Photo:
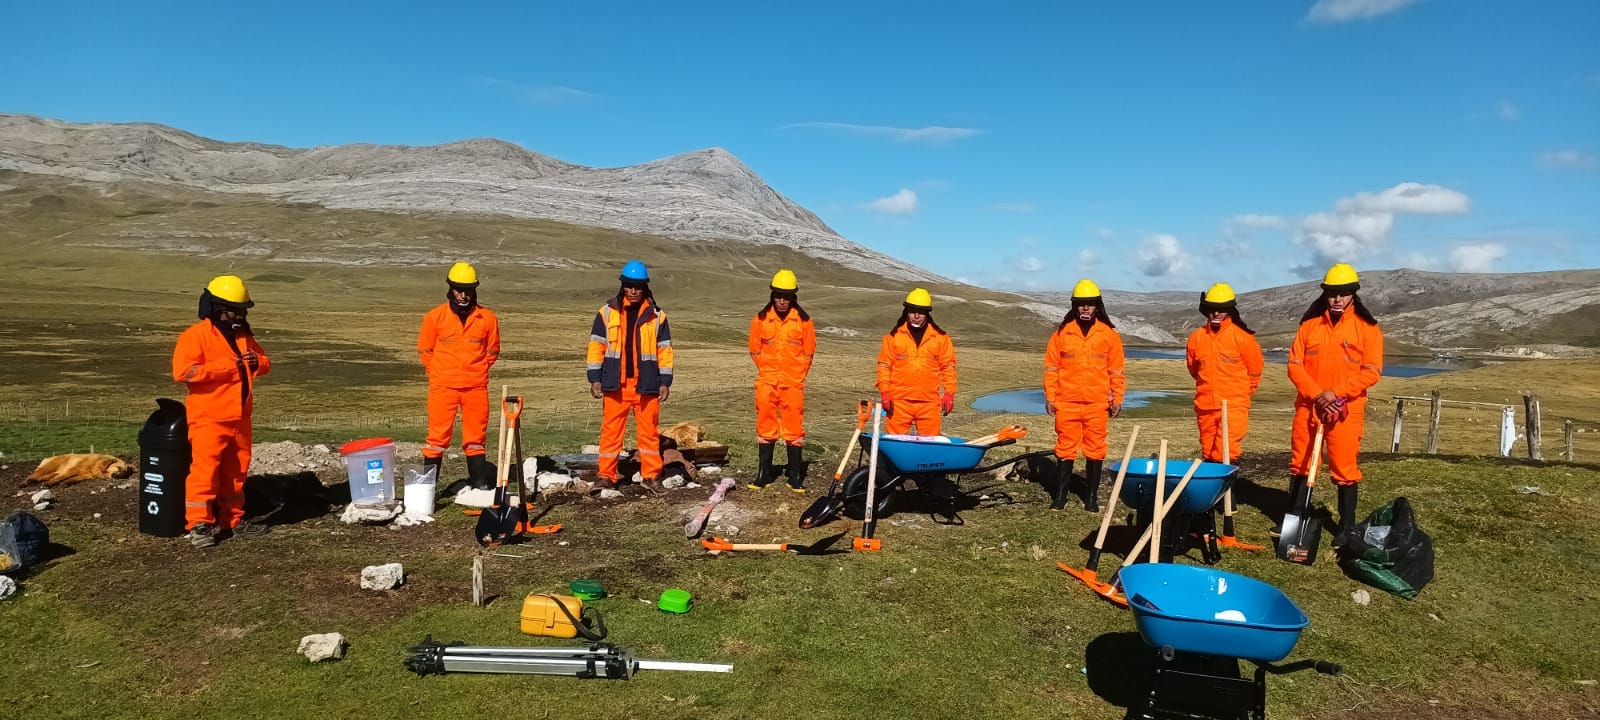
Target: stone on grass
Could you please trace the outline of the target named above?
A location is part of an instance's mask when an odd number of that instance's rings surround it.
[[[673,474],[660,480],[663,487],[669,489],[679,489],[684,487],[687,481],[682,475]]]
[[[494,489],[478,489],[467,487],[457,492],[453,501],[457,506],[468,507],[486,508],[493,505]]]
[[[575,482],[575,478],[565,473],[547,471],[534,474],[538,486],[542,490],[565,489],[572,488]],[[530,463],[534,459],[529,459]]]
[[[621,498],[624,495],[619,490],[612,488],[603,488],[599,494],[600,499],[608,500]]]
[[[7,598],[16,593],[18,588],[16,581],[8,576],[0,575],[0,600]]]
[[[722,474],[722,467],[715,465],[706,465],[698,467],[698,472],[704,474]]]
[[[353,503],[347,505],[340,518],[342,522],[349,524],[385,524],[391,521],[401,513],[401,506],[397,503],[382,505],[361,505]]]
[[[1371,602],[1371,595],[1365,588],[1359,588],[1350,594],[1352,599],[1357,605],[1366,606]]]
[[[598,445],[582,445],[580,452],[582,454],[597,454],[601,451]]]
[[[31,501],[34,505],[34,509],[41,510],[47,509],[55,499],[53,492],[49,489],[44,489],[31,494]]]
[[[399,563],[390,563],[381,565],[364,567],[361,574],[361,588],[368,590],[390,590],[398,587],[403,583],[404,577],[403,566]]]
[[[300,643],[298,651],[314,663],[329,660],[340,660],[344,655],[346,643],[341,633],[325,633],[304,636]]]

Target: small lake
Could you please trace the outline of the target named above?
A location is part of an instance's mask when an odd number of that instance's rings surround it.
[[[970,406],[978,411],[1045,415],[1046,411],[1045,406],[1045,394],[1042,388],[1007,391],[987,394],[978,398]],[[1193,393],[1181,393],[1173,391],[1137,391],[1131,390],[1125,392],[1124,409],[1144,407],[1156,399]]]
[[[1382,375],[1388,377],[1413,378],[1453,370],[1470,369],[1483,366],[1482,362],[1475,360],[1460,360],[1424,359],[1416,356],[1415,358],[1404,358],[1405,364],[1394,364],[1386,363]],[[1185,352],[1181,350],[1170,350],[1131,348],[1125,350],[1125,356],[1130,359],[1169,359],[1184,360]],[[1265,352],[1264,357],[1268,363],[1287,364],[1287,353],[1279,352]]]

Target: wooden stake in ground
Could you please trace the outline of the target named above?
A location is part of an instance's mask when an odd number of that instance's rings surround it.
[[[472,603],[475,606],[482,606],[484,593],[484,559],[481,553],[474,556],[472,566],[472,577],[471,581]]]

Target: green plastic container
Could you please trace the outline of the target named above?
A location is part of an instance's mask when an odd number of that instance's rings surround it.
[[[692,595],[684,590],[674,588],[663,591],[657,603],[658,609],[675,614],[683,614],[690,611],[692,604]]]
[[[592,579],[579,579],[570,582],[569,587],[574,596],[586,601],[599,599],[605,596],[605,589],[600,581]]]

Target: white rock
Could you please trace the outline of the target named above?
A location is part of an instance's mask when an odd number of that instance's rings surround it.
[[[729,536],[736,536],[740,534],[741,530],[738,526],[730,525],[720,527],[722,534]]]
[[[389,563],[384,565],[368,566],[363,568],[361,576],[361,588],[369,590],[387,590],[396,588],[403,584],[404,576],[402,564],[398,563]]]
[[[341,633],[310,634],[303,637],[297,651],[307,657],[310,662],[318,662],[342,659],[345,649],[345,641]]]
[[[329,446],[322,444],[313,445],[311,449],[317,452],[326,454],[332,452]]]
[[[1371,595],[1365,588],[1359,588],[1350,594],[1353,601],[1362,606],[1367,606],[1371,600]]]
[[[540,489],[558,489],[571,488],[575,482],[575,478],[568,474],[546,471],[533,475]],[[533,459],[527,461],[532,464]]]
[[[721,466],[711,465],[697,467],[699,473],[713,474],[720,474],[722,470]]]
[[[99,519],[102,517],[102,513],[97,512],[93,514],[93,518],[95,519]]]
[[[53,492],[49,489],[44,489],[31,494],[31,500],[35,505],[42,504],[47,504],[55,500]]]
[[[16,581],[8,576],[0,575],[0,600],[7,598],[16,593],[18,588]]]
[[[476,489],[468,487],[459,490],[454,499],[454,504],[466,507],[486,508],[493,505],[494,489]]]
[[[620,491],[613,488],[605,488],[600,491],[599,495],[600,499],[605,499],[607,500],[620,498],[624,496]]]
[[[598,445],[584,445],[581,449],[581,454],[598,454],[600,450]]]
[[[643,482],[643,477],[641,473],[636,471],[631,477],[631,481],[636,484],[639,484]]]
[[[663,479],[661,483],[664,488],[671,489],[679,489],[684,487],[687,481],[682,475],[673,475]]]
[[[428,523],[434,522],[434,516],[414,516],[403,513],[396,517],[390,525],[390,529],[422,525]]]
[[[690,489],[696,489],[702,487],[699,483],[695,482],[689,482],[683,487]]]
[[[33,507],[34,510],[39,510],[41,511],[50,509],[52,503],[48,502],[42,502],[40,503],[36,503]]]

